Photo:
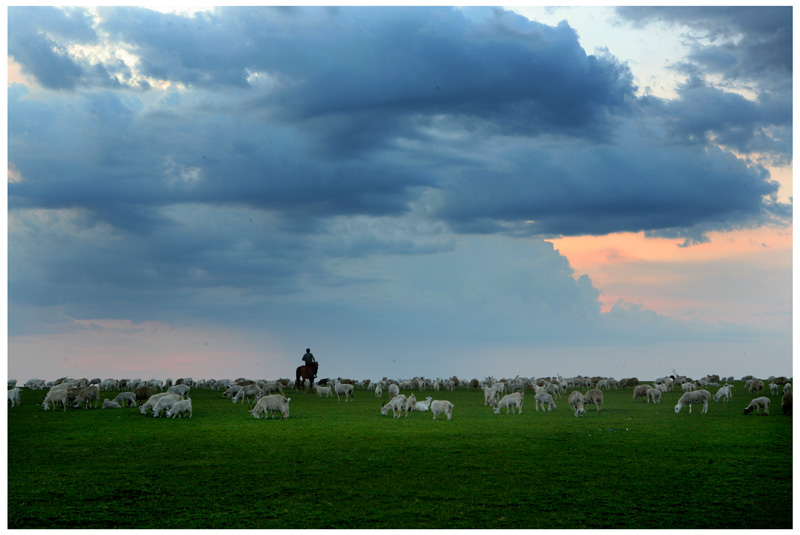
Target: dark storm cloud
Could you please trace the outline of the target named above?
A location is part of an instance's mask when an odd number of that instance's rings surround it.
[[[508,233],[514,235],[600,235],[623,231],[647,231],[660,235],[702,241],[702,235],[709,230],[724,230],[772,223],[787,224],[789,207],[774,200],[778,185],[770,180],[766,171],[749,167],[733,156],[718,149],[662,144],[641,126],[620,137],[614,145],[555,146],[527,144],[509,147],[497,160],[456,172],[448,184],[439,215],[453,226],[454,230],[467,233]]]
[[[703,44],[698,39],[694,41],[691,58],[708,72],[721,74],[728,79],[742,79],[766,81],[772,78],[792,78],[792,6],[757,7],[753,6],[727,6],[723,7],[620,7],[616,10],[623,18],[641,24],[657,21],[687,26],[693,30],[695,39],[700,37],[709,40],[712,44]]]
[[[86,303],[87,310],[101,302],[111,315],[114,303],[130,303],[146,312],[154,295],[168,299],[170,306],[192,310],[192,292],[252,292],[265,299],[276,293],[300,292],[304,281],[343,286],[372,279],[367,272],[351,278],[331,272],[323,260],[368,258],[372,255],[427,255],[453,249],[451,230],[462,233],[569,235],[640,231],[698,242],[709,232],[790,220],[790,207],[775,201],[776,187],[765,171],[713,146],[717,141],[733,149],[790,157],[790,86],[774,87],[753,101],[699,82],[681,87],[678,100],[635,99],[630,70],[611,57],[586,55],[570,25],[546,26],[498,9],[409,8],[405,9],[221,9],[189,17],[137,8],[100,8],[97,22],[81,9],[10,8],[9,53],[45,88],[11,85],[8,95],[8,159],[22,178],[8,185],[11,216],[9,258],[10,297],[17,302],[29,295],[37,303]],[[140,58],[135,66],[68,55],[70,45],[122,45]],[[144,90],[164,81],[174,84],[166,90]],[[730,66],[734,60],[717,55],[715,65]],[[109,288],[116,292],[114,300],[104,300]],[[41,213],[58,213],[54,223]]]

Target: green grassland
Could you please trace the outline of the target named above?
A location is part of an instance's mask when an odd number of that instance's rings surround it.
[[[396,419],[379,414],[381,401],[370,392],[357,390],[352,404],[291,391],[290,419],[255,420],[241,404],[234,405],[217,391],[192,390],[194,418],[169,420],[140,415],[138,409],[42,411],[43,391],[23,390],[22,405],[8,409],[8,528],[210,528],[351,528],[495,528],[499,529],[546,528],[792,528],[792,418],[782,415],[779,397],[773,397],[770,416],[746,416],[741,413],[751,398],[737,381],[732,403],[710,403],[708,413],[673,413],[680,392],[664,394],[661,404],[634,403],[631,390],[608,391],[603,409],[576,419],[563,396],[554,412],[535,412],[532,392],[528,394],[521,415],[497,414],[483,404],[483,392],[416,392],[416,398],[448,399],[456,405],[451,422],[427,412]],[[115,391],[100,394],[113,400]]]

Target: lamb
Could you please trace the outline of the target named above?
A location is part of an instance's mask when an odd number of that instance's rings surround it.
[[[633,394],[633,399],[637,402],[642,398],[647,398],[647,391],[652,387],[649,385],[643,384],[635,387]]]
[[[280,412],[282,419],[289,419],[289,404],[292,398],[287,398],[279,394],[273,394],[260,398],[253,409],[249,412],[258,420],[263,413],[265,417],[268,413],[271,419],[274,412]]]
[[[158,417],[162,410],[167,411],[173,407],[175,403],[182,400],[178,394],[173,394],[167,393],[167,395],[159,399],[154,406],[152,410],[153,414],[153,417]]]
[[[580,417],[584,416],[585,412],[584,403],[584,397],[581,392],[576,390],[571,393],[568,399],[568,402],[575,412],[575,417]]]
[[[793,396],[791,390],[787,390],[783,395],[781,405],[782,410],[784,415],[789,415],[792,411],[792,400]]]
[[[429,396],[424,401],[420,401],[416,402],[412,410],[414,411],[423,412],[428,411],[433,398]]]
[[[717,402],[722,398],[726,403],[732,399],[732,392],[730,386],[726,384],[725,386],[721,387],[713,397],[714,401]]]
[[[335,385],[335,389],[337,396],[337,402],[341,401],[340,400],[340,395],[345,395],[345,404],[348,400],[352,401],[354,388],[352,384],[342,383],[338,383]]]
[[[748,406],[744,410],[744,414],[747,415],[751,413],[755,410],[756,414],[760,414],[759,410],[763,409],[765,415],[769,415],[769,409],[770,399],[767,397],[760,397],[752,399]]]
[[[12,403],[11,407],[13,408],[15,405],[19,405],[21,401],[21,389],[14,387],[8,391],[8,400]]]
[[[63,389],[56,390],[50,390],[42,403],[44,410],[48,410],[51,404],[54,411],[56,404],[60,404],[63,408],[64,411],[66,411],[68,400],[68,394],[67,390]]]
[[[691,415],[692,409],[692,404],[702,403],[703,405],[702,413],[707,413],[708,402],[712,395],[706,390],[702,389],[690,392],[685,392],[681,397],[675,407],[675,412],[679,413],[683,406],[689,404],[689,412]]]
[[[314,387],[317,392],[318,396],[319,397],[323,397],[321,396],[325,395],[325,397],[332,397],[332,391],[331,387],[321,386],[315,383]]]
[[[553,396],[547,393],[541,393],[534,396],[535,402],[536,411],[538,412],[538,408],[541,403],[543,411],[547,407],[547,411],[549,411],[557,408],[554,402]]]
[[[137,406],[136,397],[133,392],[120,392],[112,401],[121,405],[122,406]]]
[[[188,413],[190,419],[192,416],[192,403],[191,398],[185,398],[187,399],[176,402],[166,413],[166,418],[171,418],[182,417],[183,415]]]
[[[391,408],[394,418],[399,418],[402,411],[406,406],[406,395],[398,394],[389,401],[381,405],[381,415],[387,415],[390,408]]]
[[[603,402],[603,394],[601,390],[597,389],[592,389],[587,392],[584,396],[584,405],[589,405],[594,404],[597,412],[601,409]]]
[[[102,407],[102,409],[117,409],[122,408],[120,404],[114,401],[111,401],[106,398],[103,402]]]
[[[494,413],[499,414],[501,408],[504,407],[507,409],[507,415],[510,409],[514,414],[514,406],[519,410],[516,414],[521,414],[521,411],[524,400],[524,392],[517,392],[505,395],[502,399],[493,406]]]
[[[663,390],[660,388],[649,388],[646,394],[648,404],[649,403],[660,403]]]
[[[438,414],[445,414],[448,421],[451,419],[454,406],[452,403],[446,400],[433,400],[430,405],[430,409],[433,414],[433,420],[435,420]]]

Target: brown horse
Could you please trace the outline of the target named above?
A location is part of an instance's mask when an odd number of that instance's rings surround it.
[[[306,365],[298,367],[296,371],[296,390],[298,391],[302,390],[306,379],[310,381],[309,393],[313,390],[314,380],[318,370],[318,362],[311,362],[310,366]]]

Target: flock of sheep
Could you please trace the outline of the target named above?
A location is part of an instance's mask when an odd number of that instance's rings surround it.
[[[587,406],[593,405],[598,412],[603,404],[603,390],[633,387],[633,401],[645,400],[649,403],[660,403],[662,393],[681,387],[683,393],[675,407],[676,414],[685,406],[702,405],[702,413],[707,413],[709,400],[729,402],[733,396],[733,377],[720,379],[718,375],[709,375],[696,381],[684,376],[673,376],[657,378],[652,384],[640,384],[637,378],[627,378],[618,381],[610,377],[558,377],[532,379],[520,378],[496,380],[490,376],[481,382],[476,379],[466,382],[457,378],[432,380],[419,377],[408,380],[355,381],[346,379],[323,379],[313,386],[319,397],[344,397],[344,402],[352,401],[356,388],[372,391],[380,399],[387,390],[390,399],[380,405],[381,414],[399,418],[403,413],[431,411],[434,421],[440,414],[451,420],[454,406],[450,401],[428,397],[423,401],[417,401],[414,392],[407,396],[400,390],[453,390],[460,388],[484,391],[484,406],[491,406],[496,415],[505,407],[506,413],[521,414],[526,391],[533,391],[536,409],[550,411],[557,408],[554,402],[572,388],[568,402],[576,417],[584,416]],[[48,383],[38,379],[30,379],[23,387],[35,390],[48,389],[42,402],[43,410],[67,409],[67,405],[77,408],[98,407],[101,391],[121,391],[113,400],[103,399],[102,408],[116,409],[131,406],[138,407],[141,414],[164,415],[168,418],[192,417],[192,402],[188,395],[191,388],[203,388],[223,391],[222,396],[243,403],[247,400],[251,415],[257,419],[278,414],[284,419],[289,417],[290,398],[284,397],[284,389],[297,387],[292,380],[255,381],[242,378],[235,380],[201,380],[196,382],[190,377],[173,380],[79,379],[62,378]],[[769,377],[766,381],[745,375],[742,379],[749,394],[762,394],[767,387],[772,396],[782,395],[781,406],[784,414],[790,414],[792,409],[792,393],[791,380],[785,377]],[[769,414],[770,397],[758,396],[744,409],[744,413]],[[16,386],[16,380],[8,380],[8,399],[13,407],[20,403],[20,388]],[[310,384],[301,385],[297,392],[310,392]],[[707,388],[718,387],[713,397]]]

